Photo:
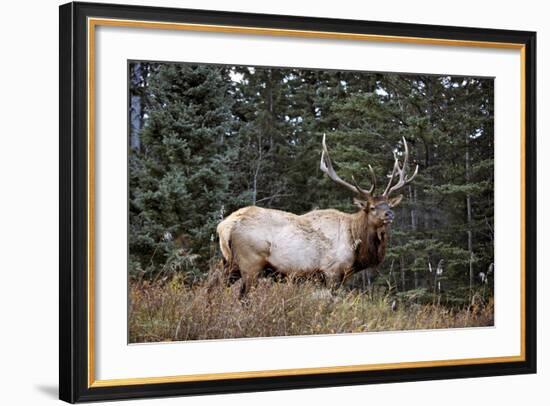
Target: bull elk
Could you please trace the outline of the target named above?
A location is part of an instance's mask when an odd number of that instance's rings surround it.
[[[254,206],[244,207],[232,213],[217,226],[221,251],[224,258],[225,274],[234,280],[242,277],[241,295],[245,295],[256,282],[264,269],[270,268],[289,278],[320,274],[330,288],[339,286],[346,277],[358,271],[379,265],[385,256],[390,224],[394,219],[393,208],[399,204],[403,195],[391,196],[413,180],[418,172],[418,165],[410,178],[406,176],[409,154],[407,143],[403,137],[404,154],[402,164],[394,153],[394,165],[387,185],[382,194],[375,195],[376,179],[373,169],[369,164],[372,185],[368,190],[361,188],[352,176],[352,185],[335,173],[323,135],[320,169],[333,181],[354,193],[354,202],[360,209],[352,214],[333,209],[315,210],[302,215]]]

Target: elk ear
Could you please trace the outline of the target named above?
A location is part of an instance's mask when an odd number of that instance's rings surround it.
[[[401,194],[395,197],[390,199],[388,203],[391,208],[392,208],[398,205],[401,201],[403,197],[403,195]]]
[[[365,210],[368,206],[368,202],[354,197],[353,199],[353,203],[358,207],[361,209]]]

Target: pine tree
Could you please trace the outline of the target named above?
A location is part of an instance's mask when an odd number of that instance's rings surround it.
[[[230,131],[232,120],[231,110],[232,101],[228,93],[227,70],[219,67],[178,64],[162,64],[150,79],[146,126],[141,133],[142,151],[131,151],[130,163],[130,250],[136,271],[157,270],[163,266],[178,266],[188,271],[198,272],[203,271],[211,253],[210,247],[220,215],[220,211],[228,192],[227,151],[224,140]]]

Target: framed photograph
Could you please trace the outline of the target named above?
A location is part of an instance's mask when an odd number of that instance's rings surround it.
[[[83,3],[70,3],[60,6],[60,398],[68,402],[285,389],[530,373],[536,372],[536,295],[535,32]]]

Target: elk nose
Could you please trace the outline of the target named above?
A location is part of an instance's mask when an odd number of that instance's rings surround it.
[[[394,214],[392,210],[389,210],[385,212],[385,218],[388,220],[393,220],[394,218]]]

